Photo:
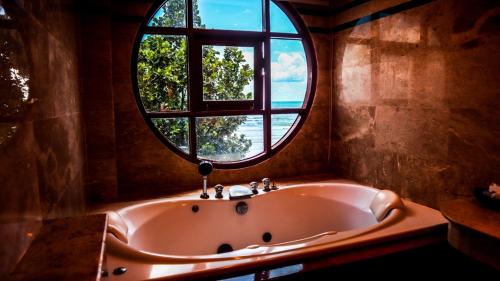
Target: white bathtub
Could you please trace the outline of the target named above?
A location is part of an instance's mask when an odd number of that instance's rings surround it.
[[[302,184],[285,187],[279,190],[260,194],[245,200],[214,199],[202,200],[195,195],[139,203],[110,211],[107,240],[108,270],[121,266],[127,267],[127,273],[117,276],[111,274],[109,278],[119,280],[139,280],[159,278],[178,278],[201,275],[206,276],[231,267],[242,268],[273,261],[339,249],[362,242],[379,240],[386,237],[397,235],[394,231],[401,233],[446,222],[436,211],[410,202],[404,203],[395,193],[359,185],[332,181],[327,183]],[[236,213],[235,206],[242,200],[248,205],[248,211],[243,215]],[[218,254],[221,245],[230,246],[232,251]],[[416,215],[418,209],[417,225],[409,219]],[[401,223],[406,221],[406,227],[401,228]]]

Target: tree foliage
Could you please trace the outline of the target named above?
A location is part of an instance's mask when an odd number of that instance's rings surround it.
[[[187,40],[185,36],[179,35],[145,35],[142,40],[139,51],[137,66],[139,92],[143,105],[147,111],[155,112],[160,111],[183,111],[188,110],[188,102],[187,87],[188,83],[187,70]],[[205,100],[241,100],[251,98],[252,93],[245,93],[244,88],[252,81],[253,71],[246,62],[242,51],[234,47],[226,47],[222,53],[212,46],[204,46],[202,50],[202,61],[203,95]],[[246,116],[226,116],[217,117],[198,118],[196,123],[197,145],[198,155],[217,160],[240,160],[249,149],[252,143],[245,135],[236,133],[239,126],[246,121]],[[188,135],[189,129],[188,118],[154,118],[153,123],[170,141],[185,151],[188,152]],[[180,27],[185,26],[184,0],[167,0],[150,24],[156,26]],[[199,15],[197,1],[195,0],[193,6],[195,26],[203,26]]]

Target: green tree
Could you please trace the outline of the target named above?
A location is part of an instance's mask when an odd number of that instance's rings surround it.
[[[139,93],[144,106],[147,111],[172,111],[188,109],[187,86],[188,81],[187,72],[187,41],[185,36],[171,35],[145,35],[141,43],[137,62]],[[234,47],[226,47],[222,53],[210,46],[204,46],[202,52],[203,95],[205,100],[238,100],[251,98],[252,94],[244,91],[245,86],[249,84],[253,75],[253,71],[245,61],[242,51]],[[197,137],[197,150],[199,155],[213,159],[220,160],[216,155],[244,155],[249,149],[252,143],[245,135],[236,134],[237,127],[246,121],[246,115],[235,117],[221,117],[201,118],[197,119],[196,133]],[[189,126],[187,118],[173,118],[167,119],[157,118],[152,120],[155,126],[172,142],[187,152]],[[185,26],[185,4],[183,0],[168,0],[160,9],[160,15],[152,19],[151,25],[158,26],[181,27]],[[194,25],[204,28],[199,15],[197,1],[193,1]],[[240,160],[232,158],[223,160]]]

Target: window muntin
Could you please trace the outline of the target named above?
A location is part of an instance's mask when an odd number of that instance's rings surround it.
[[[240,167],[253,164],[268,157],[284,146],[302,124],[310,108],[316,76],[314,55],[311,42],[299,17],[292,15],[293,21],[282,9],[288,4],[257,0],[255,6],[248,1],[190,0],[168,0],[157,9],[143,27],[136,49],[137,60],[133,66],[136,73],[136,95],[146,120],[160,139],[178,154],[193,162],[205,159],[213,160],[216,167]],[[213,16],[218,13],[205,13],[216,7],[223,8],[231,3],[227,9],[234,11],[238,10],[254,15],[249,17]],[[232,60],[233,74],[218,65]],[[167,21],[164,16],[170,13],[176,16],[175,21]],[[239,83],[227,83],[229,77],[239,77]],[[236,21],[247,25],[233,28],[228,26]],[[225,52],[232,52],[233,56],[224,61]],[[151,52],[158,52],[158,60],[151,56]],[[287,76],[283,74],[287,67],[291,71]],[[247,22],[249,18],[254,22],[257,18],[258,23]],[[211,150],[211,145],[220,149]],[[240,56],[239,63],[233,61]],[[212,125],[220,123],[220,128]]]

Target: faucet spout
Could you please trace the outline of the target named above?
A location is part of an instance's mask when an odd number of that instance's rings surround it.
[[[252,191],[248,188],[240,185],[234,185],[229,188],[229,199],[232,200],[244,199],[249,198],[254,195]]]
[[[207,194],[208,176],[212,171],[213,170],[213,166],[211,162],[207,161],[202,161],[198,166],[198,170],[200,174],[203,178],[203,188],[202,193],[200,196],[200,198],[204,199],[208,199],[209,197],[208,192]]]

